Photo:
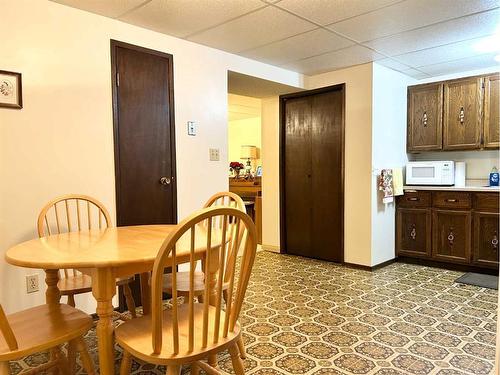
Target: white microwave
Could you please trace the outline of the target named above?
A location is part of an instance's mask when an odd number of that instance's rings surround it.
[[[406,166],[406,185],[445,185],[452,186],[455,182],[455,165],[454,161],[423,161],[421,162],[409,162]]]

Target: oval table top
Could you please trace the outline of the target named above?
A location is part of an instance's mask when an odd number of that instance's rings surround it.
[[[124,266],[141,262],[154,262],[161,245],[170,233],[176,229],[177,225],[142,225],[140,226],[114,227],[101,230],[95,230],[63,233],[30,240],[19,244],[7,250],[5,257],[6,261],[13,265],[30,268],[52,269],[97,268]],[[199,226],[195,236],[195,253],[206,252],[207,240],[205,227]],[[189,256],[190,246],[190,236],[189,232],[179,240],[177,247],[177,257]],[[213,249],[220,246],[220,233],[213,231],[212,236]]]

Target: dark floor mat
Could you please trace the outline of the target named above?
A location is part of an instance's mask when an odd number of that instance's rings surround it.
[[[499,280],[498,276],[489,275],[476,273],[467,273],[455,280],[456,283],[460,283],[478,286],[480,287],[498,290],[498,286]]]

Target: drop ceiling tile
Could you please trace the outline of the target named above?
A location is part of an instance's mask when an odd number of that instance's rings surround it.
[[[499,6],[499,0],[407,0],[378,10],[327,26],[336,31],[346,35],[359,41],[367,41],[380,38],[451,19],[494,8]]]
[[[371,41],[365,44],[383,53],[393,56],[424,49],[475,38],[493,34],[498,27],[500,19],[500,9],[490,11],[469,16],[459,19],[445,22],[392,36]]]
[[[407,69],[400,72],[402,73],[416,79],[422,79],[429,78],[430,76],[429,74],[422,72],[418,70],[412,69]]]
[[[243,52],[241,55],[254,59],[276,65],[280,65],[289,62],[309,57],[344,48],[355,44],[347,39],[338,36],[331,32],[318,28],[318,29],[307,32],[284,40]]]
[[[351,0],[347,1],[343,0],[283,0],[279,2],[278,6],[300,15],[320,24],[325,25],[368,12],[400,1],[402,0]]]
[[[408,53],[396,56],[398,60],[413,67],[417,67],[432,64],[437,64],[475,56],[480,54],[475,48],[478,42],[484,38],[477,38],[469,40],[453,43],[436,47]]]
[[[313,57],[301,60],[283,65],[283,68],[310,75],[311,74],[317,74],[343,68],[350,66],[362,64],[383,58],[383,56],[367,48],[357,45],[349,47],[336,51]]]
[[[496,53],[488,53],[490,54],[485,54],[443,63],[424,66],[417,68],[420,70],[425,72],[432,76],[436,76],[472,70],[492,67],[496,67],[500,68],[500,64],[494,60]]]
[[[399,71],[403,71],[408,69],[411,68],[411,65],[405,64],[394,59],[390,58],[387,58],[383,59],[377,60],[377,64],[379,64],[391,69]]]
[[[259,0],[234,0],[230,1],[220,0],[212,0],[208,1],[204,0],[154,0],[119,19],[123,21],[160,32],[180,37],[184,37],[197,31],[203,30],[255,10],[266,6],[267,5]]]
[[[238,52],[250,49],[295,35],[314,29],[315,25],[274,7],[269,6],[252,13],[189,37],[187,39],[195,42],[231,52]]]
[[[140,5],[146,1],[144,0],[105,0],[107,1],[99,0],[51,0],[51,1],[76,8],[84,10],[109,17],[115,18]]]

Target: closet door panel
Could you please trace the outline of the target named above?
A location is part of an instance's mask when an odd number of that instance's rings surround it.
[[[286,228],[286,249],[288,253],[293,254],[307,256],[311,248],[311,237],[312,209],[311,198],[312,194],[311,177],[312,172],[311,167],[311,101],[309,97],[294,99],[288,99],[285,103],[285,177],[284,181],[286,188],[285,192]]]

